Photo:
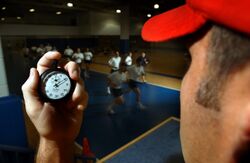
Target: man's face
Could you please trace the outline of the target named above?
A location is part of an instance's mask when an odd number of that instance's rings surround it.
[[[222,96],[219,97],[220,107],[220,111],[207,107],[202,106],[196,102],[196,96],[201,83],[205,81],[208,77],[208,70],[214,68],[208,66],[207,62],[208,52],[207,54],[209,40],[212,32],[208,32],[204,37],[190,46],[189,49],[192,60],[189,70],[183,80],[181,88],[181,131],[180,129],[182,149],[186,163],[233,163],[233,154],[240,138],[242,125],[240,126],[242,122],[241,118],[243,115],[239,111],[244,105],[245,96],[241,93],[245,90],[240,88],[240,85],[244,85],[246,81],[250,81],[248,76],[248,80],[244,80],[244,73],[236,71],[230,75],[227,81],[224,85]],[[236,98],[243,99],[237,101]]]
[[[197,91],[204,75],[206,67],[206,56],[207,54],[205,50],[199,48],[202,46],[206,46],[206,40],[201,40],[204,42],[196,42],[189,48],[192,60],[190,67],[182,82],[181,91],[181,138],[182,148],[185,160],[188,163],[203,163],[201,159],[206,157],[207,153],[210,149],[214,148],[212,144],[214,140],[212,139],[214,138],[209,136],[212,135],[208,132],[214,132],[212,127],[209,126],[211,125],[215,126],[216,124],[214,120],[210,114],[215,114],[196,103],[195,99]],[[208,119],[211,124],[206,123]],[[209,144],[208,141],[212,141]]]
[[[117,57],[119,57],[119,52],[117,50],[115,53],[116,58]]]

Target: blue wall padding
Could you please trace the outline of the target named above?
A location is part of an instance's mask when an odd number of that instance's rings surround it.
[[[0,144],[5,145],[22,147],[26,147],[28,146],[26,132],[24,118],[22,110],[22,100],[20,97],[16,96],[8,96],[6,97],[0,97]]]

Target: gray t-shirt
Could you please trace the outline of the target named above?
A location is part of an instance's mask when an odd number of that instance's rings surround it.
[[[117,72],[113,72],[113,73],[108,75],[108,77],[111,81],[113,83],[117,86],[113,88],[120,89],[122,87],[122,83],[126,81],[126,74],[124,72],[116,71]]]
[[[132,79],[132,80],[140,82],[140,77],[145,74],[145,72],[143,66],[139,66],[133,65],[127,68],[128,74],[128,79]]]

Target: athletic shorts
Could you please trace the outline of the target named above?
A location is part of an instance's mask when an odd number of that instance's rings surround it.
[[[90,64],[92,63],[92,60],[84,60],[85,63]]]
[[[111,69],[110,73],[112,73],[118,71],[118,68],[117,70]]]
[[[118,97],[123,95],[123,92],[121,88],[117,89],[115,88],[111,88],[111,92],[114,97]]]
[[[129,79],[128,84],[128,85],[131,89],[138,88],[139,84],[140,84],[142,83]]]

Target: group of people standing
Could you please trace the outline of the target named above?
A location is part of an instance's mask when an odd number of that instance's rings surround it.
[[[84,77],[87,78],[89,77],[89,67],[92,62],[93,57],[93,53],[88,49],[90,48],[85,48],[87,49],[83,52],[82,53],[80,48],[77,48],[75,54],[74,51],[69,47],[71,46],[67,46],[67,47],[64,51],[64,56],[70,60],[72,60],[76,62],[79,66],[81,68],[83,67],[83,63],[85,63],[85,66]]]
[[[113,95],[114,99],[107,109],[109,114],[113,114],[115,113],[113,109],[115,105],[119,105],[124,104],[124,101],[123,94],[132,91],[135,93],[136,97],[137,107],[141,109],[145,109],[145,107],[141,102],[141,95],[139,87],[139,85],[145,82],[145,70],[144,68],[149,62],[145,52],[142,52],[140,56],[136,59],[135,64],[133,64],[132,53],[132,52],[129,53],[124,60],[120,57],[120,55],[118,51],[116,51],[114,56],[108,61],[108,63],[111,69],[110,73],[108,76],[108,84],[107,93]],[[124,91],[123,88],[123,83],[127,83],[129,88],[129,90]]]

